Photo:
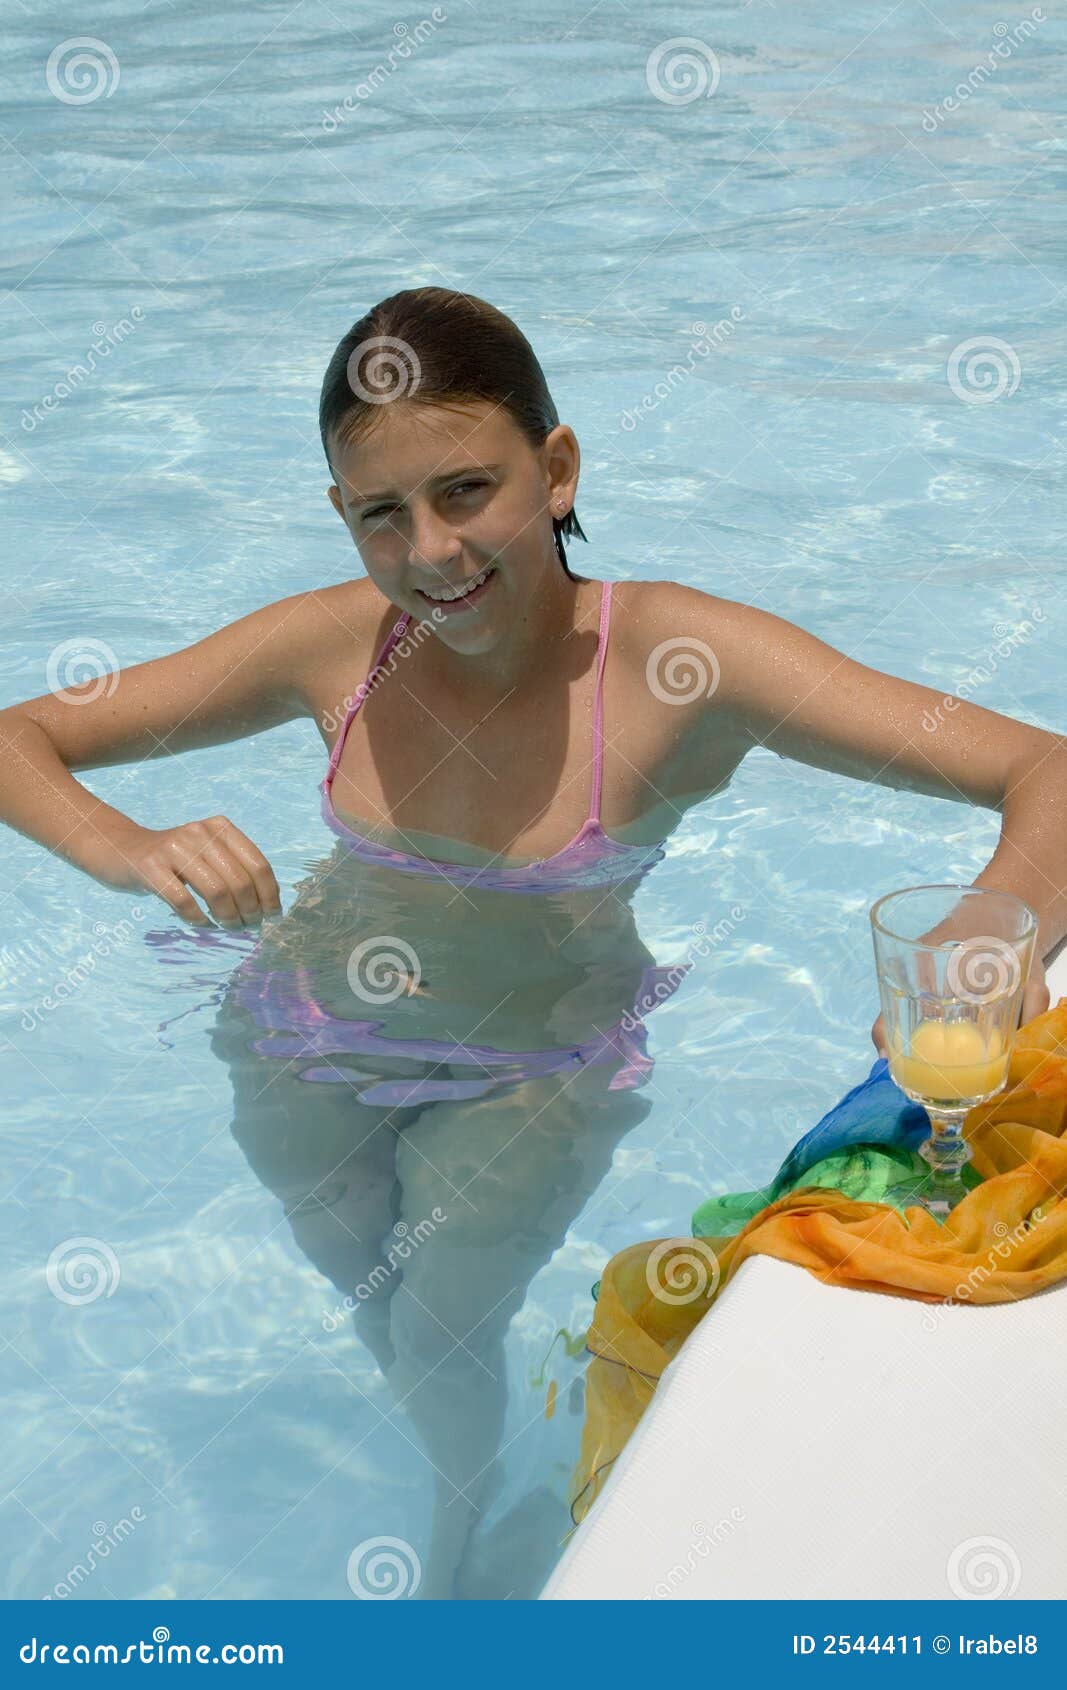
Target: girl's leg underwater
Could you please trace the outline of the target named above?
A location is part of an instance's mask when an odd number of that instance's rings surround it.
[[[487,1595],[484,1579],[461,1565],[472,1546],[468,1540],[499,1479],[498,1456],[506,1411],[505,1334],[533,1279],[563,1241],[570,1225],[604,1177],[619,1139],[649,1113],[651,1102],[632,1090],[608,1091],[605,1070],[590,1069],[565,1079],[555,1076],[521,1082],[480,1100],[431,1104],[399,1134],[396,1166],[401,1188],[400,1214],[411,1238],[435,1212],[445,1216],[410,1253],[390,1305],[390,1337],[396,1358],[386,1376],[420,1436],[435,1473],[436,1517],[418,1594],[426,1598]],[[492,1571],[494,1597],[531,1594],[512,1587],[509,1570],[499,1553],[483,1558]]]

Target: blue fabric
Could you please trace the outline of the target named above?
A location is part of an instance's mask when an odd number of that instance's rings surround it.
[[[908,1098],[889,1076],[887,1059],[881,1056],[874,1063],[867,1078],[845,1094],[817,1124],[793,1146],[771,1184],[772,1201],[781,1193],[792,1188],[809,1168],[835,1151],[852,1146],[880,1144],[913,1151],[930,1135],[931,1125],[926,1109]]]

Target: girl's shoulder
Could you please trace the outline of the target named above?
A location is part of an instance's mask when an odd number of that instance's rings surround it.
[[[796,625],[760,607],[729,599],[672,580],[619,582],[612,592],[621,613],[613,622],[612,638],[631,673],[643,675],[652,696],[678,713],[679,724],[706,722],[718,733],[733,719],[740,727],[774,709],[781,691],[780,678],[795,673],[819,643]]]
[[[643,656],[667,640],[705,640],[720,632],[725,635],[744,615],[748,607],[672,580],[630,580],[615,582],[611,598],[621,614],[613,618],[612,639],[636,655]]]
[[[799,626],[760,607],[724,597],[671,580],[654,581],[627,581],[615,583],[612,596],[622,612],[618,637],[629,642],[637,649],[647,651],[666,641],[712,643],[726,654],[751,656],[755,650],[766,656],[787,648],[792,640],[809,638]]]
[[[365,660],[369,664],[375,650],[400,614],[366,576],[341,583],[309,589],[300,595],[298,615],[303,647],[313,656],[317,667],[331,658],[352,670]]]

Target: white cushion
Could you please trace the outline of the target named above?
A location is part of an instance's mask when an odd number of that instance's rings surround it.
[[[795,1264],[759,1255],[746,1260],[666,1372],[649,1407],[542,1594],[542,1599],[879,1598],[933,1599],[972,1595],[1061,1599],[1067,1552],[1067,1476],[1063,1453],[1064,1404],[1067,1399],[1067,1284],[1008,1305],[937,1304],[829,1285]]]
[[[759,1255],[745,1261],[664,1375],[652,1402],[542,1593],[543,1599],[740,1598],[931,1599],[976,1596],[1061,1599],[1067,1552],[1067,1466],[1062,1451],[1067,1382],[1067,1284],[1008,1305],[936,1304],[826,1284],[795,1264]],[[1067,949],[1048,972],[1052,1004],[1067,993]]]

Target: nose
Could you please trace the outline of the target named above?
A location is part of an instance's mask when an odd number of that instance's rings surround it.
[[[447,572],[462,554],[461,543],[452,526],[440,517],[429,501],[417,501],[412,506],[408,563],[416,569],[428,569]]]

